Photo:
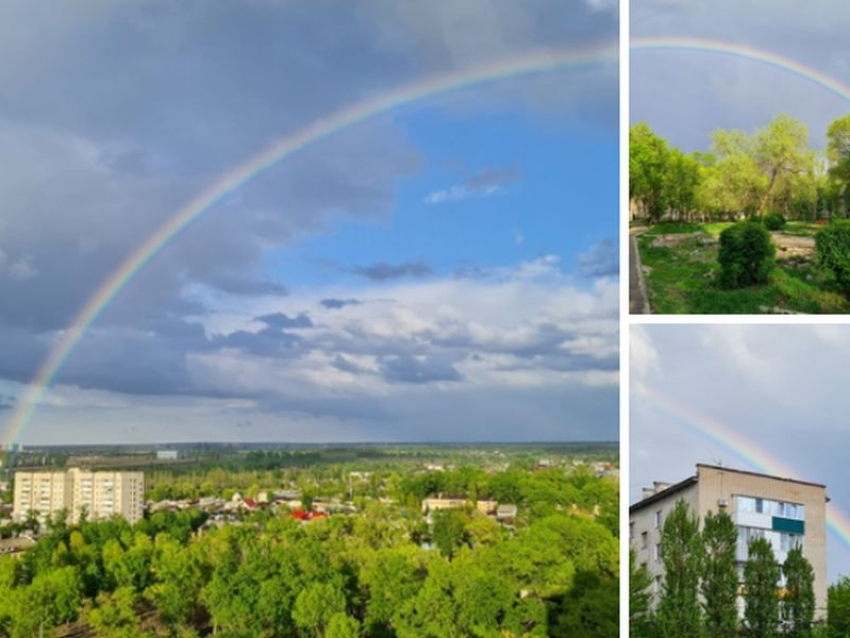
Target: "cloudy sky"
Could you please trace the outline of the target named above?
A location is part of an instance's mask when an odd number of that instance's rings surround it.
[[[601,66],[534,74],[430,96],[325,139],[231,195],[170,244],[122,291],[69,357],[22,437],[23,443],[206,440],[609,440],[617,437],[617,166],[617,69]],[[78,310],[125,257],[183,205],[271,143],[337,111],[407,83],[526,54],[617,44],[616,3],[608,0],[475,0],[404,3],[391,0],[292,2],[286,0],[79,2],[73,12],[23,0],[2,3],[0,22],[0,427],[9,422],[23,389]]]
[[[820,87],[785,71],[756,62],[712,53],[677,51],[633,51],[630,60],[630,119],[634,122],[647,121],[656,131],[687,151],[709,149],[711,132],[719,128],[736,128],[751,131],[765,124],[780,112],[799,118],[809,126],[810,142],[818,148],[824,147],[826,130],[830,122],[850,112],[850,103]],[[843,0],[819,0],[813,3],[794,0],[773,0],[767,3],[756,0],[632,0],[630,6],[631,38],[685,37],[728,41],[784,56],[832,77],[845,85],[850,85],[850,58],[847,54],[847,26],[850,22],[850,4]]]
[[[850,326],[806,325],[649,325],[630,328],[630,503],[639,499],[641,488],[655,480],[676,482],[694,474],[697,462],[724,465],[739,469],[761,471],[739,454],[707,437],[693,423],[717,422],[737,432],[758,450],[758,457],[768,457],[794,473],[793,477],[827,485],[831,508],[850,515],[850,485],[847,480],[847,414],[846,369],[850,354]],[[831,579],[850,573],[850,548],[831,533],[828,539],[828,557]],[[677,406],[671,411],[658,406]]]

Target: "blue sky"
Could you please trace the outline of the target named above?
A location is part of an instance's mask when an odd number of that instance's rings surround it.
[[[71,354],[23,437],[24,442],[210,440],[609,440],[617,437],[618,297],[618,73],[610,66],[554,71],[474,85],[406,105],[324,139],[276,166],[234,193],[176,238],[123,290]],[[270,144],[355,103],[408,84],[518,56],[615,44],[618,37],[617,6],[609,0],[534,0],[521,6],[510,0],[414,3],[368,0],[344,8],[332,0],[303,4],[253,0],[217,5],[146,0],[127,5],[85,0],[71,16],[20,0],[0,8],[0,39],[8,49],[0,64],[0,353],[0,426],[61,332],[101,282],[141,241],[199,193]]]
[[[332,264],[425,261],[438,273],[449,273],[464,269],[505,266],[549,254],[561,255],[565,269],[576,270],[580,254],[604,239],[617,237],[617,219],[609,213],[617,207],[618,188],[612,188],[611,176],[618,171],[617,138],[603,132],[582,130],[579,125],[552,127],[525,115],[489,114],[474,118],[430,110],[404,119],[409,136],[423,156],[423,169],[398,183],[395,195],[395,209],[390,219],[377,222],[334,221],[328,232],[311,236],[291,247],[266,253],[264,265],[268,276],[305,285],[337,281],[341,274]],[[440,203],[428,203],[428,196],[462,187],[469,179],[495,177],[491,195],[485,189],[461,194]]]

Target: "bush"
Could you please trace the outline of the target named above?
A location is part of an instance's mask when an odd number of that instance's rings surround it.
[[[781,230],[786,225],[786,220],[781,213],[769,213],[763,217],[763,223],[768,230],[775,231]]]
[[[772,242],[770,234],[763,224],[752,221],[745,221],[733,225],[723,231],[720,236],[720,247],[718,259],[720,266],[719,284],[727,288],[738,288],[767,283],[771,271],[774,265],[775,248]]]
[[[850,291],[850,220],[836,220],[816,233],[816,256],[819,267],[832,275],[844,291]]]

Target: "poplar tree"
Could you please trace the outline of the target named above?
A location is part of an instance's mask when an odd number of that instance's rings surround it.
[[[680,499],[665,520],[661,535],[661,549],[665,576],[657,616],[658,627],[662,638],[693,638],[700,635],[701,623],[701,612],[698,594],[702,547],[697,517],[690,513],[688,505]]]
[[[652,576],[644,566],[637,566],[635,551],[630,548],[629,557],[629,635],[633,638],[647,638],[649,634],[649,629],[651,618],[651,594]]]
[[[707,636],[714,638],[724,638],[736,635],[738,626],[737,599],[739,580],[736,562],[737,528],[728,513],[722,511],[715,515],[710,512],[705,517],[702,535],[704,548],[700,590],[703,598],[704,624]]]
[[[783,567],[785,578],[785,593],[782,606],[783,618],[788,624],[786,634],[795,638],[810,638],[812,634],[812,626],[814,619],[815,606],[814,583],[814,574],[812,566],[804,556],[801,548],[797,547],[789,551]]]
[[[758,538],[749,543],[749,558],[744,568],[745,607],[745,617],[747,628],[747,634],[753,638],[772,638],[777,635],[779,624],[779,598],[778,583],[781,573],[780,567],[775,559],[771,545],[766,539]]]

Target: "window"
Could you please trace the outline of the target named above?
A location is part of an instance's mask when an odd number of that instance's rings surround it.
[[[634,523],[630,521],[629,528],[629,539],[633,541],[635,537],[634,534]]]
[[[641,549],[646,549],[648,546],[648,532],[645,531],[641,533]]]
[[[661,545],[660,543],[656,543],[654,547],[654,558],[657,562],[661,559]]]
[[[772,516],[797,520],[804,520],[804,506],[799,504],[777,501],[761,498],[742,496],[736,496],[737,512],[763,513]]]
[[[780,548],[784,551],[789,551],[798,547],[802,546],[802,536],[792,533],[781,533],[780,538]]]
[[[739,496],[736,498],[737,506],[737,510],[740,512],[755,512],[755,499],[750,497],[743,496]]]
[[[663,521],[662,514],[663,510],[659,510],[655,512],[655,525],[656,529],[657,529],[661,528],[662,524],[662,519]]]

